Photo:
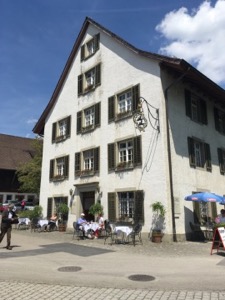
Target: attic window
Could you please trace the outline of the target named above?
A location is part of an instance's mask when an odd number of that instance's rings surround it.
[[[93,90],[99,85],[101,84],[101,65],[99,64],[93,68],[78,76],[78,96],[89,92]]]
[[[99,48],[99,46],[100,34],[96,34],[93,38],[83,45],[81,47],[81,61],[83,61],[95,54]]]

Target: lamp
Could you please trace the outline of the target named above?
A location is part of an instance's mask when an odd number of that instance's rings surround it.
[[[73,194],[73,190],[72,187],[69,191],[70,196],[74,195]]]

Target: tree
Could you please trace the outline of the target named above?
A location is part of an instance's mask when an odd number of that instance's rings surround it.
[[[33,142],[32,146],[34,151],[34,154],[30,161],[18,167],[16,172],[20,186],[19,191],[29,193],[34,193],[38,195],[39,197],[40,189],[41,176],[42,158],[43,142],[41,138],[37,137],[36,138]]]

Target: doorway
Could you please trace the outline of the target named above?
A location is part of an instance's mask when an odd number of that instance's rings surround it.
[[[86,220],[90,222],[90,221],[94,221],[94,215],[90,214],[89,215],[89,210],[90,206],[94,204],[95,202],[95,193],[94,191],[90,191],[88,192],[82,192],[81,202],[82,204],[83,211],[85,215]]]

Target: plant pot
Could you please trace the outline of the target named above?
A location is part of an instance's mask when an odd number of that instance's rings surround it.
[[[59,224],[58,227],[59,232],[65,232],[67,227],[67,225],[65,224]]]
[[[163,234],[160,232],[154,232],[153,231],[152,236],[151,238],[152,242],[157,243],[161,243],[162,241]]]

